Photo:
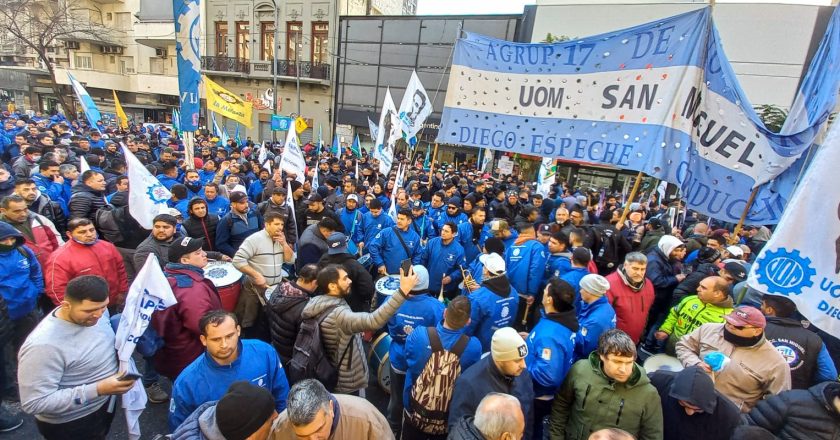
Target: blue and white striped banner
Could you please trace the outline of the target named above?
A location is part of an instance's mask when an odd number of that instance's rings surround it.
[[[201,82],[201,62],[200,45],[201,31],[200,8],[199,0],[173,0],[174,17],[180,103],[180,124],[178,128],[180,132],[192,132],[198,129],[199,121],[200,103],[199,86]]]
[[[469,33],[456,44],[438,142],[469,145],[540,156],[581,161],[641,171],[680,186],[689,207],[720,220],[738,222],[753,186],[770,180],[789,167],[791,152],[800,152],[812,142],[825,118],[812,121],[792,135],[776,135],[765,128],[745,96],[724,54],[708,8],[606,34],[554,44],[532,44],[514,43]],[[746,223],[777,223],[787,201],[783,198],[757,198]]]
[[[98,127],[97,122],[102,119],[101,114],[93,100],[84,87],[73,75],[68,72],[69,80],[82,108],[91,129],[95,129]]]

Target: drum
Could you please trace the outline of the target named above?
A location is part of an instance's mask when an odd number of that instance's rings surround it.
[[[375,286],[377,296],[376,303],[377,307],[384,303],[388,299],[399,289],[400,284],[398,275],[390,275],[389,276],[383,277],[376,281]]]
[[[388,333],[383,333],[376,338],[372,343],[368,356],[368,363],[375,375],[379,385],[386,393],[390,394],[390,362],[389,351],[392,340]]]
[[[229,262],[217,261],[211,261],[204,269],[205,278],[209,279],[217,288],[223,309],[233,313],[239,298],[241,290],[241,281],[243,274],[235,268],[233,264]]]
[[[369,271],[372,269],[373,263],[372,259],[370,255],[371,254],[367,254],[360,256],[357,260],[365,269],[365,270]]]
[[[657,354],[647,358],[643,363],[643,367],[646,372],[650,373],[658,370],[678,372],[684,369],[684,368],[680,361],[675,357],[665,354]]]

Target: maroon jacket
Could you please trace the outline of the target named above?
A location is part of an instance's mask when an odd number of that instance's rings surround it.
[[[221,301],[218,293],[211,281],[204,278],[202,271],[194,266],[169,263],[166,267],[165,273],[178,304],[164,310],[155,312],[152,317],[152,327],[164,341],[164,345],[155,355],[155,370],[174,381],[183,369],[205,351],[199,339],[200,331],[199,320],[208,311],[222,309]]]
[[[639,291],[635,291],[625,283],[619,273],[615,271],[607,276],[610,287],[606,294],[609,302],[615,311],[617,320],[616,327],[629,335],[635,343],[639,343],[646,325],[649,311],[654,299],[654,288],[652,282],[646,278],[642,287]]]

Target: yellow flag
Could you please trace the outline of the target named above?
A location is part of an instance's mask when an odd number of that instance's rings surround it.
[[[120,128],[124,129],[128,129],[128,118],[121,105],[115,90],[112,90],[115,104],[116,114],[118,120],[118,124]]]
[[[308,127],[303,117],[298,117],[295,121],[295,128],[297,133],[299,134],[306,130]]]
[[[208,110],[215,112],[228,118],[236,121],[251,129],[252,126],[252,103],[245,101],[237,95],[227,90],[204,75],[203,77]]]

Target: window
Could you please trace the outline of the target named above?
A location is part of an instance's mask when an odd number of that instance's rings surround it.
[[[291,61],[296,59],[297,49],[298,45],[302,43],[302,22],[287,22],[287,60]]]
[[[215,42],[216,54],[217,56],[226,57],[228,54],[228,47],[227,43],[228,35],[228,22],[215,22]]]
[[[239,59],[250,59],[249,22],[235,22],[236,30],[236,57]]]
[[[80,55],[76,54],[74,60],[75,68],[80,69],[93,69],[92,61],[92,57],[89,55]]]
[[[273,60],[274,56],[274,42],[275,26],[273,22],[263,22],[261,25],[261,49],[260,60]]]
[[[160,75],[164,74],[164,59],[156,57],[150,59],[150,74],[156,74]]]
[[[328,22],[312,22],[312,49],[311,60],[313,64],[325,64],[329,61],[328,46]]]

